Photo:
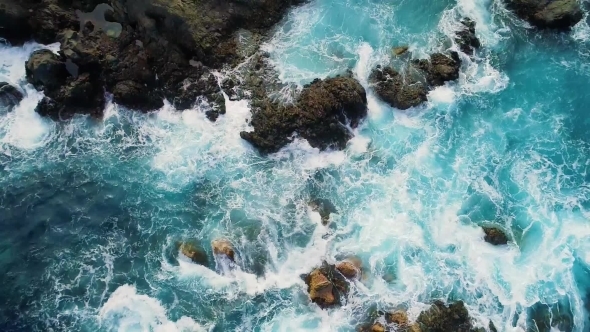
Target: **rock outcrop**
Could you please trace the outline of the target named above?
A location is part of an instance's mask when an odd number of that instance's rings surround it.
[[[429,309],[421,313],[417,319],[421,332],[446,332],[450,331],[461,332],[474,332],[479,331],[473,327],[473,326],[467,309],[462,301],[455,302],[447,306],[441,301],[435,301]]]
[[[459,72],[461,64],[461,60],[460,60],[457,52],[450,51],[450,56],[440,53],[435,53],[430,55],[429,59],[413,60],[414,65],[421,69],[426,75],[427,83],[432,87],[441,86],[446,82],[455,80],[459,78]]]
[[[476,24],[472,19],[466,18],[461,21],[461,23],[463,26],[456,34],[455,41],[463,53],[470,55],[472,55],[475,49],[480,48],[481,44],[479,40],[476,36],[475,31]]]
[[[508,242],[508,238],[506,234],[500,229],[495,227],[485,227],[485,226],[481,228],[483,228],[485,235],[484,240],[489,243],[493,245],[506,245]]]
[[[350,77],[342,76],[323,80],[317,79],[304,87],[302,92],[293,105],[285,105],[266,99],[260,100],[252,104],[253,114],[250,125],[255,129],[251,132],[240,132],[241,137],[250,143],[263,154],[273,153],[291,142],[294,133],[307,140],[311,146],[324,150],[329,148],[342,149],[346,146],[347,141],[353,136],[347,126],[356,127],[367,114],[367,100],[365,91],[358,81]]]
[[[340,262],[336,264],[336,268],[342,275],[348,279],[357,279],[361,277],[362,271],[361,261],[356,258],[350,258]]]
[[[427,87],[422,82],[413,79],[408,75],[403,75],[391,67],[385,67],[377,66],[370,75],[369,81],[375,91],[380,98],[391,106],[401,110],[405,110],[419,105],[427,100]]]
[[[235,262],[235,251],[230,241],[226,239],[217,239],[212,242],[212,246],[213,252],[215,255],[224,256],[226,257],[233,262],[234,260]]]
[[[179,249],[182,254],[193,261],[194,263],[206,266],[208,265],[208,258],[207,254],[203,248],[197,244],[192,242],[182,242]]]
[[[347,281],[341,273],[337,270],[335,266],[324,262],[321,267],[315,269],[303,278],[308,287],[308,292],[311,300],[322,308],[326,308],[341,304],[341,296],[348,294],[349,286]]]
[[[69,76],[62,72],[52,81],[43,81],[36,75],[30,78],[37,88],[44,90],[47,98],[37,109],[43,114],[63,116],[78,113],[101,115],[95,104],[104,102],[104,92],[111,93],[115,102],[134,110],[149,111],[162,107],[164,98],[180,110],[187,109],[198,103],[206,108],[208,117],[212,120],[225,113],[225,100],[212,69],[238,63],[243,56],[237,49],[237,30],[246,29],[262,34],[281,19],[287,9],[303,0],[258,0],[246,2],[239,0],[166,1],[162,0],[112,0],[109,5],[96,0],[67,1],[49,0],[26,0],[19,2],[12,0],[0,0],[0,36],[12,43],[20,43],[32,39],[45,44],[59,41],[61,45],[59,56],[53,58],[53,69],[66,67]],[[89,97],[91,106],[80,105],[73,97],[79,89],[88,92],[91,86],[93,95]],[[29,62],[37,61],[33,58]]]
[[[512,10],[521,18],[527,21],[538,28],[545,28],[563,30],[569,29],[576,24],[582,19],[583,14],[578,0],[507,0],[508,8]]]
[[[6,107],[10,108],[18,104],[24,97],[24,96],[20,89],[6,82],[0,82],[0,106]]]

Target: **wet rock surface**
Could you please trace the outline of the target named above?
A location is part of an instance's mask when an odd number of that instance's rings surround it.
[[[475,49],[480,48],[481,44],[475,33],[476,31],[476,24],[472,19],[466,18],[461,21],[461,23],[463,26],[456,34],[455,41],[463,53],[470,55],[472,55]]]
[[[484,240],[489,243],[493,245],[506,245],[508,242],[508,238],[506,234],[501,229],[494,227],[485,227],[485,226],[481,228],[483,228],[485,235]]]
[[[311,146],[324,150],[329,148],[343,149],[348,141],[353,135],[347,127],[347,123],[354,129],[367,114],[367,102],[365,90],[358,81],[347,75],[323,80],[318,79],[305,86],[303,90],[293,105],[285,105],[267,98],[254,101],[252,105],[253,114],[251,124],[254,130],[250,132],[240,132],[241,137],[250,143],[263,154],[273,153],[291,142],[294,133],[307,140]]]
[[[461,64],[461,60],[456,52],[451,51],[448,56],[442,53],[435,53],[430,55],[429,59],[414,60],[413,63],[416,67],[420,68],[426,75],[427,83],[432,87],[441,86],[446,82],[455,80],[459,78],[459,72]]]
[[[346,296],[349,290],[349,286],[347,281],[343,275],[337,270],[335,266],[324,262],[321,267],[315,269],[305,276],[304,275],[304,280],[308,287],[307,291],[308,291],[311,301],[323,308],[339,305],[341,304],[341,297]]]
[[[234,261],[235,261],[235,251],[230,241],[226,239],[217,239],[212,242],[212,246],[213,252],[216,255],[224,256],[228,258],[229,260]]]
[[[401,110],[405,110],[419,105],[427,100],[427,87],[422,82],[413,79],[408,75],[401,74],[392,67],[378,67],[372,71],[369,81],[377,94],[380,98],[391,106]]]
[[[583,15],[579,1],[575,0],[507,0],[507,7],[512,10],[521,18],[526,20],[534,26],[544,29],[549,28],[549,29],[568,30],[582,19]]]
[[[208,265],[208,257],[206,252],[201,246],[194,242],[181,242],[179,248],[181,253],[195,263],[206,266]]]
[[[421,332],[446,332],[450,331],[461,332],[472,332],[479,331],[473,327],[473,326],[467,309],[462,301],[455,302],[447,306],[441,301],[435,301],[429,309],[421,313],[417,319]]]
[[[24,97],[24,96],[20,89],[15,86],[10,84],[6,82],[0,82],[0,106],[8,107],[10,108],[18,104]]]
[[[44,67],[55,71],[55,79],[43,78],[42,69],[29,79],[36,87],[45,91],[47,99],[38,109],[42,114],[65,113],[69,114],[82,113],[100,116],[102,112],[94,110],[94,101],[105,97],[90,96],[93,101],[89,107],[83,107],[72,101],[70,90],[88,89],[88,81],[76,82],[77,76],[89,77],[93,90],[112,93],[114,101],[126,107],[143,111],[155,110],[163,106],[162,99],[167,99],[179,110],[190,108],[198,104],[203,105],[208,118],[212,120],[225,113],[225,101],[218,82],[212,71],[228,65],[235,65],[248,54],[240,50],[237,33],[250,30],[258,37],[279,21],[290,7],[303,2],[299,0],[258,0],[251,2],[236,0],[223,1],[211,0],[196,1],[130,0],[126,1],[114,0],[108,4],[94,0],[85,0],[73,2],[52,0],[15,2],[11,0],[0,0],[0,19],[5,23],[0,26],[0,37],[17,44],[32,39],[45,44],[60,41],[60,55],[51,59],[56,63]],[[69,69],[75,68],[74,80],[69,79],[67,74],[57,72],[65,63]],[[38,61],[36,56],[30,59],[31,65]]]

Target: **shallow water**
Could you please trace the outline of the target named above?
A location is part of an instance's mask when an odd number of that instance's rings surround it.
[[[590,186],[587,107],[590,103],[588,25],[583,21],[571,33],[536,32],[491,1],[452,1],[316,0],[292,11],[264,46],[283,81],[298,85],[350,69],[365,86],[371,67],[387,61],[392,47],[407,44],[415,58],[456,46],[448,39],[464,14],[474,18],[482,47],[472,61],[465,55],[460,80],[430,92],[427,105],[403,112],[389,108],[369,92],[369,115],[345,151],[319,152],[300,139],[270,157],[261,157],[238,136],[250,115],[247,101],[227,101],[227,114],[212,124],[199,109],[176,113],[169,104],[153,114],[140,114],[109,104],[103,122],[80,116],[62,124],[38,117],[33,110],[42,95],[24,83],[24,60],[41,45],[28,44],[20,48],[0,47],[0,79],[22,85],[29,96],[14,110],[0,113],[0,330],[5,331],[353,331],[372,308],[406,307],[412,320],[434,299],[464,300],[477,324],[487,328],[490,318],[499,331],[536,331],[532,318],[550,317],[538,331],[589,331],[587,295],[590,289]],[[362,281],[355,283],[344,306],[325,311],[309,303],[301,276],[323,260],[334,262],[352,254],[361,258],[366,272]],[[177,241],[198,240],[206,246],[219,236],[229,238],[237,248],[237,269],[228,269],[227,262],[215,262],[210,251],[210,267],[197,266],[178,254]],[[339,212],[328,226],[322,226],[319,214],[308,208],[310,198],[328,198]],[[503,227],[515,242],[496,248],[483,241],[483,223]]]

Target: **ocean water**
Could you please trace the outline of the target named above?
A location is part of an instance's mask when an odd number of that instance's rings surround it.
[[[585,19],[569,33],[537,32],[511,14],[496,0],[314,0],[291,11],[263,46],[283,81],[298,87],[314,78],[334,75],[350,69],[368,91],[369,113],[345,151],[320,152],[299,139],[272,156],[260,157],[238,134],[248,129],[249,101],[227,101],[227,114],[211,124],[199,108],[178,113],[169,105],[152,114],[140,114],[109,103],[102,122],[81,116],[60,124],[38,116],[33,109],[42,96],[24,81],[24,62],[33,50],[46,47],[57,51],[60,45],[27,44],[20,48],[0,46],[0,80],[19,84],[28,95],[12,112],[0,111],[0,331],[354,331],[370,310],[404,307],[412,320],[435,299],[465,302],[477,326],[487,327],[491,319],[499,331],[590,331],[590,144],[588,110],[590,103],[590,29]],[[387,62],[392,46],[409,45],[413,57],[426,57],[429,52],[458,48],[449,40],[464,15],[475,19],[482,46],[472,60],[462,54],[461,78],[429,93],[427,104],[404,112],[390,108],[375,97],[366,82],[372,66]],[[353,285],[343,307],[323,311],[309,302],[301,276],[325,260],[334,262],[350,255],[361,258],[365,275]],[[177,241],[199,240],[211,255],[209,267],[196,265],[178,253]],[[221,236],[230,239],[237,249],[236,267],[214,259],[208,244]],[[482,224],[504,228],[514,242],[497,248],[483,241]],[[329,199],[338,210],[327,227],[307,203],[314,198]]]

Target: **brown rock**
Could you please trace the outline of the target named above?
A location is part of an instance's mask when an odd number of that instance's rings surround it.
[[[357,278],[361,275],[360,262],[355,263],[349,260],[346,260],[341,262],[336,265],[336,269],[343,275],[347,278],[349,279],[353,279]]]
[[[409,50],[409,47],[405,45],[403,46],[396,47],[392,49],[392,53],[396,56],[399,56],[404,54],[405,53]]]
[[[385,315],[386,320],[389,324],[393,323],[401,327],[404,327],[408,325],[409,320],[406,312],[401,310],[396,310]]]
[[[495,245],[506,245],[508,242],[508,238],[506,234],[501,230],[497,228],[493,227],[482,227],[484,231],[485,235],[484,240],[489,243]]]
[[[226,239],[217,239],[212,242],[212,246],[214,254],[217,255],[224,255],[230,259],[232,261],[234,261],[235,257],[235,252],[233,247],[230,241]]]
[[[198,264],[206,266],[208,264],[208,260],[206,252],[199,246],[193,243],[187,242],[183,242],[180,246],[180,250],[183,255],[189,258],[194,262]]]
[[[322,274],[320,270],[316,268],[309,276],[309,294],[312,301],[322,306],[330,306],[336,303],[336,299],[333,293],[333,286],[326,276]]]

